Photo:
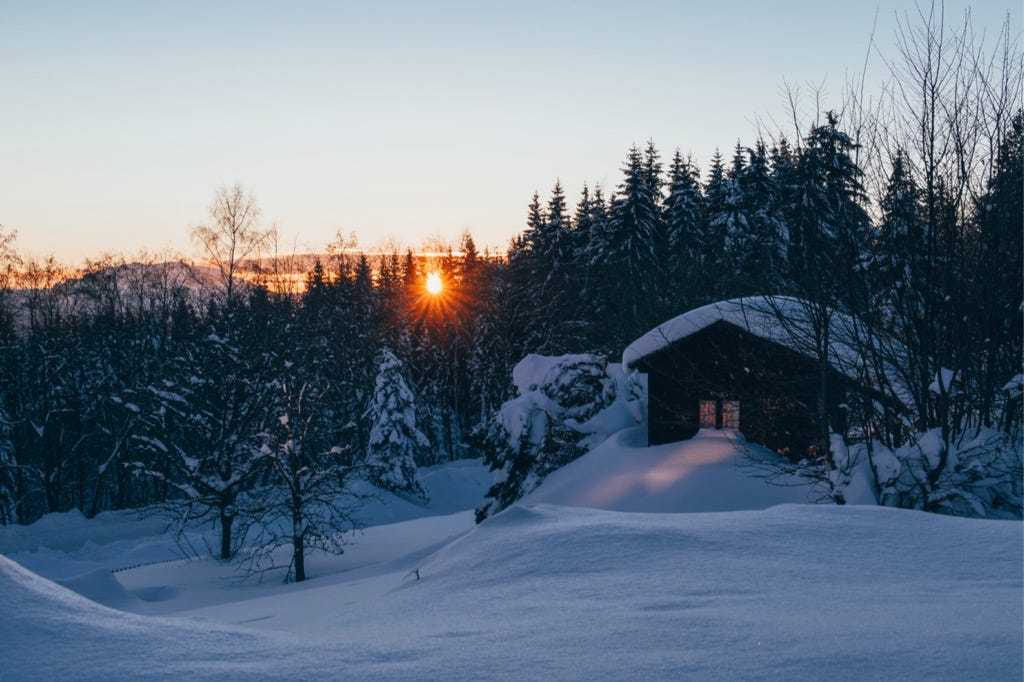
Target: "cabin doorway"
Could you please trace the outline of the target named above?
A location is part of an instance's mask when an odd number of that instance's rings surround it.
[[[699,422],[700,428],[717,429],[740,429],[740,401],[735,399],[727,400],[708,399],[699,401]]]

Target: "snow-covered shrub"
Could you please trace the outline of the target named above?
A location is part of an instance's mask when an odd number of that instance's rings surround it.
[[[577,354],[554,357],[530,354],[518,363],[513,371],[513,380],[519,396],[506,402],[485,426],[481,439],[486,452],[485,461],[495,473],[495,482],[488,493],[489,501],[476,511],[478,521],[502,510],[535,488],[548,474],[575,459],[617,431],[642,421],[640,388],[633,378],[624,373],[621,365],[608,363],[604,357],[591,354]]]
[[[1024,469],[1022,465],[1022,444],[1019,434],[984,428],[961,440],[946,445],[939,428],[915,434],[904,446],[892,450],[876,440],[849,444],[838,434],[831,435],[831,454],[834,468],[827,470],[804,463],[791,472],[819,482],[827,497],[837,502],[852,501],[862,503],[874,501],[881,505],[930,511],[958,516],[994,518],[1021,518]]]
[[[842,435],[832,432],[830,436],[830,451],[831,469],[820,462],[802,462],[794,472],[821,483],[825,498],[840,504],[851,503],[856,504],[885,503],[892,500],[895,490],[893,486],[902,469],[900,462],[886,446],[878,441],[849,443]]]
[[[367,450],[367,467],[369,480],[379,487],[397,493],[403,493],[426,499],[426,493],[417,479],[416,459],[418,454],[429,447],[428,439],[417,426],[415,397],[402,376],[403,364],[390,350],[384,348],[378,358],[378,369],[373,400],[367,414],[371,426]]]
[[[899,475],[888,488],[891,492],[889,503],[898,506],[956,515],[997,518],[1022,518],[1022,444],[1019,436],[988,428],[983,428],[960,441],[946,445],[938,428],[918,434],[908,443],[892,452],[900,466]]]

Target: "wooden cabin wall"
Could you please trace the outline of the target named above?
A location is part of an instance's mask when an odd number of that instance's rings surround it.
[[[699,402],[704,399],[740,399],[740,431],[750,440],[797,459],[804,457],[817,440],[816,409],[819,380],[817,363],[804,355],[751,334],[731,324],[719,322],[637,362],[637,368],[649,376],[649,442],[653,445],[692,437],[699,428]],[[829,383],[833,388],[825,403],[834,410],[849,381],[834,372]]]

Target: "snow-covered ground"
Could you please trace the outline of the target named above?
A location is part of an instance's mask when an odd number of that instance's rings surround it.
[[[738,465],[734,440],[709,432],[683,444],[643,449],[627,431],[549,478],[529,499],[476,527],[468,509],[479,502],[488,477],[478,463],[464,462],[423,472],[433,502],[425,508],[395,498],[366,510],[367,528],[341,557],[319,557],[310,563],[311,581],[298,585],[240,580],[214,560],[170,561],[112,573],[110,569],[173,558],[174,546],[158,521],[121,513],[86,521],[76,514],[52,515],[27,528],[0,528],[0,640],[0,679],[550,679],[1022,679],[1022,527],[1019,522],[970,520],[868,506],[774,504],[807,499],[806,489],[770,487]]]
[[[814,502],[823,496],[802,479],[778,474],[769,466],[778,456],[762,447],[748,443],[735,431],[702,430],[691,440],[645,448],[646,434],[642,427],[620,431],[590,452],[549,475],[540,487],[524,499],[525,503],[543,503],[619,511],[667,513],[727,511],[761,509],[780,504]]]

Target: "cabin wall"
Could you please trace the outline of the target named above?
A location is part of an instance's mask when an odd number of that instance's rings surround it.
[[[661,373],[656,372],[648,374],[648,432],[649,444],[654,445],[687,439],[692,437],[697,433],[699,425],[699,403],[679,395],[680,382]]]
[[[817,398],[820,385],[819,369],[816,362],[781,345],[762,339],[726,322],[719,322],[640,361],[636,367],[649,375],[649,442],[653,445],[691,438],[699,429],[699,401],[709,399],[720,400],[740,400],[740,430],[748,439],[795,458],[804,457],[817,441]],[[833,372],[829,382],[833,388],[825,403],[833,409],[849,381]]]

